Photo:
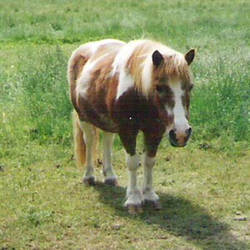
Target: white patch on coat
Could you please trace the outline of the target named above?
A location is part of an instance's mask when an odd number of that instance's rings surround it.
[[[120,98],[119,97],[123,95],[123,93],[124,93],[130,88],[134,86],[134,80],[132,76],[127,72],[124,71],[126,70],[122,70],[120,73],[119,78],[119,82],[116,96],[116,100]]]
[[[127,206],[131,204],[137,205],[141,205],[143,199],[141,192],[138,187],[137,180],[137,170],[139,166],[139,159],[140,159],[138,155],[134,155],[134,156],[127,155],[127,159],[126,159],[128,170],[129,177],[127,191],[127,199],[124,205]]]
[[[146,200],[155,201],[159,200],[159,196],[154,192],[153,187],[153,167],[155,163],[155,157],[150,157],[145,154],[147,153],[144,153],[142,162],[144,167],[144,174],[143,189],[142,194],[143,192],[143,199]]]
[[[122,47],[116,56],[112,65],[113,69],[110,76],[114,76],[118,71],[119,73],[119,80],[116,98],[117,99],[125,92],[130,88],[134,86],[134,80],[133,78],[126,67],[128,61],[136,48],[137,47],[146,42],[143,40],[139,40],[137,41],[133,41],[129,43]]]
[[[90,56],[96,53],[96,52],[100,46],[107,45],[111,43],[115,43],[123,45],[124,44],[125,44],[124,42],[119,40],[113,39],[105,39],[103,40],[90,42],[82,45],[79,48],[80,51],[86,50],[86,49],[90,51],[90,55],[88,56]]]
[[[91,75],[97,63],[104,59],[108,54],[106,53],[95,60],[93,61],[89,60],[84,66],[79,78],[78,81],[76,89],[77,96],[86,97],[89,86],[91,83]]]
[[[128,169],[132,171],[137,170],[138,166],[139,168],[140,157],[137,155],[132,156],[128,154],[126,154],[126,161]]]
[[[147,96],[152,85],[152,72],[153,68],[152,57],[153,50],[152,52],[145,60],[143,65],[142,76],[142,91],[145,96]]]
[[[186,111],[184,106],[183,105],[182,98],[184,94],[184,92],[181,87],[181,85],[178,81],[177,83],[174,83],[170,84],[170,87],[173,92],[174,96],[174,100],[175,104],[173,110],[172,110],[174,118],[174,127],[178,133],[178,131],[184,131],[189,128],[188,119],[187,121],[186,115]]]
[[[84,66],[78,81],[76,89],[77,96],[81,95],[82,97],[86,97],[87,92],[90,82],[91,74],[97,63],[102,60],[102,59],[108,55],[108,53],[105,54],[93,61],[91,61],[91,56],[93,56],[97,51],[100,46],[106,45],[114,43],[123,45],[125,43],[121,41],[113,39],[107,39],[99,41],[91,42],[82,45],[74,52],[73,53],[71,58],[82,53],[83,54],[89,53],[86,55],[90,57],[86,64]]]
[[[68,81],[71,85],[75,81],[74,70],[74,66],[80,55],[81,56],[85,56],[89,58],[93,55],[95,54],[99,47],[103,45],[114,44],[124,45],[125,44],[123,41],[112,39],[105,39],[105,40],[90,42],[87,43],[82,45],[79,47],[74,51],[73,52],[69,60],[68,65],[68,73],[67,71],[68,77]],[[86,74],[86,78],[87,79],[83,80],[83,94],[85,94],[86,90],[87,83],[89,82],[89,74]],[[92,66],[90,65],[89,64],[90,69],[94,64]],[[86,63],[84,67],[85,69],[86,67]],[[88,71],[88,69],[85,70]],[[78,91],[79,93],[79,88]]]

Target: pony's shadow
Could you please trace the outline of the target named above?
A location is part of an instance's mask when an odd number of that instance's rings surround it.
[[[160,211],[156,211],[149,207],[145,207],[143,213],[138,215],[130,215],[123,206],[126,189],[123,187],[114,187],[105,185],[98,181],[94,187],[99,193],[99,198],[101,202],[113,208],[118,216],[125,217],[129,217],[134,220],[139,220],[150,226],[150,224],[157,225],[168,232],[176,236],[184,237],[187,240],[192,242],[203,249],[249,249],[246,243],[236,239],[229,231],[229,225],[220,222],[208,214],[205,209],[193,204],[189,200],[163,193],[158,193],[161,200],[162,208]]]

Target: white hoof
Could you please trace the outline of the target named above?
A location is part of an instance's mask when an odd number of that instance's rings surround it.
[[[149,189],[144,189],[142,193],[143,193],[143,200],[154,201],[155,201],[159,200],[159,196],[153,191],[155,190]]]
[[[134,191],[130,190],[132,191],[127,191],[127,199],[124,205],[127,207],[130,205],[136,205],[134,206],[140,205],[142,204],[143,198],[141,192],[138,190],[132,190]]]
[[[160,210],[161,209],[161,205],[159,200],[159,196],[152,190],[148,190],[146,188],[143,192],[143,204],[146,205],[152,205],[156,210]]]

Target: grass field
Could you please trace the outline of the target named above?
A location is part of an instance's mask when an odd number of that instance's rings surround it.
[[[102,0],[69,1],[63,0],[18,0],[0,0],[0,249],[222,249],[250,249],[250,152],[249,148],[250,92],[249,62],[250,58],[249,0],[209,0],[205,1],[163,0],[128,1]],[[119,177],[120,188],[102,186],[101,166],[96,167],[96,174],[100,183],[94,187],[84,187],[81,183],[83,169],[76,169],[72,154],[71,107],[69,99],[66,72],[67,61],[72,51],[84,42],[111,37],[127,41],[144,37],[158,40],[184,53],[191,47],[197,48],[197,56],[192,66],[195,80],[191,103],[191,122],[194,132],[188,147],[181,149],[172,148],[166,140],[161,144],[155,169],[155,188],[161,199],[163,208],[159,213],[148,208],[142,214],[135,216],[129,215],[123,207],[127,177],[124,154],[119,138],[115,138],[114,165]],[[139,137],[139,152],[142,143]],[[138,173],[142,180],[142,169]]]

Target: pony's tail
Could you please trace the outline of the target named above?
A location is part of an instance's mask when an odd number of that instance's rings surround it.
[[[77,109],[76,93],[76,89],[77,79],[84,66],[88,59],[84,54],[81,47],[80,47],[74,51],[71,56],[68,63],[68,80],[70,87],[70,91],[71,99],[73,106]],[[86,146],[83,135],[83,132],[80,126],[80,121],[77,113],[74,109],[73,114],[73,123],[74,145],[74,153],[76,161],[78,167],[83,167],[85,163],[86,159]],[[98,158],[97,159],[98,155],[97,153],[99,144],[99,131],[96,127],[92,126],[94,131],[93,132],[94,136],[93,141],[94,139],[94,145],[92,154],[96,162],[97,162]]]
[[[77,48],[72,54],[68,62],[68,64],[67,75],[70,88],[70,95],[72,103],[76,110],[77,107],[76,96],[76,81],[80,73],[82,68],[86,62],[87,61],[84,56],[82,56],[80,48]],[[72,113],[73,128],[74,150],[74,156],[78,167],[83,167],[85,163],[86,159],[86,145],[84,141],[82,128],[81,130],[80,125],[78,114],[75,110]]]
[[[79,120],[78,115],[75,110],[74,112],[73,110],[73,124],[74,144],[74,154],[77,166],[81,168],[84,166],[86,159],[86,145],[85,143],[82,129],[81,129]],[[93,135],[94,144],[92,154],[94,158],[95,164],[99,164],[99,149],[98,151],[99,145],[99,130],[94,126],[92,126],[94,137]]]
[[[79,76],[79,75],[82,70],[88,59],[86,56],[84,56],[81,50],[81,47],[80,47],[74,51],[71,56],[68,62],[67,74],[68,80],[70,87],[70,92],[71,100],[73,104],[76,108],[77,105],[76,100],[76,81]]]
[[[76,111],[73,111],[73,127],[74,145],[74,154],[77,166],[79,167],[83,167],[85,163],[86,159],[86,145],[84,141],[82,128],[80,128],[79,119],[77,114]]]

